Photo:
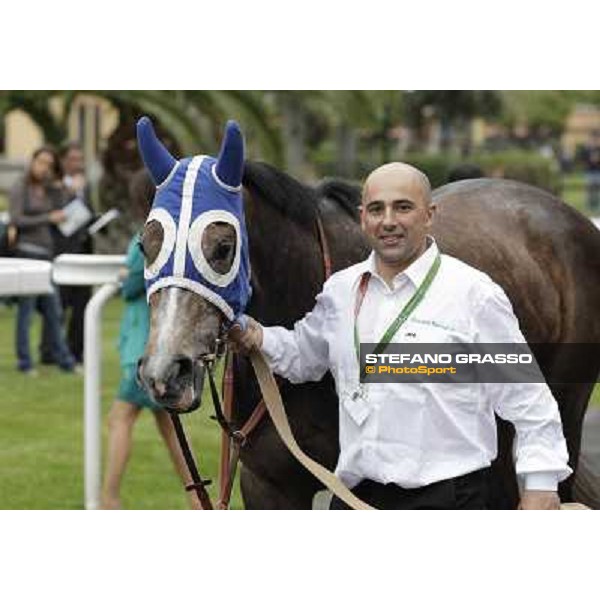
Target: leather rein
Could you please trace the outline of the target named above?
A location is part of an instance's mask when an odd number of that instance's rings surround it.
[[[215,413],[213,417],[222,429],[219,474],[219,496],[214,506],[207,489],[212,481],[201,477],[183,427],[179,414],[171,411],[169,412],[183,456],[192,479],[185,487],[186,492],[195,491],[203,510],[228,510],[241,451],[248,438],[265,416],[267,409],[264,398],[260,400],[251,415],[241,428],[237,429],[232,425],[232,418],[234,402],[233,375],[233,353],[218,339],[217,351],[214,355],[204,356],[199,359],[204,365],[208,375],[211,396]],[[324,275],[324,280],[328,279],[332,273],[332,260],[321,218],[317,215],[316,222],[317,234],[322,256]],[[225,355],[225,364],[221,394],[223,399],[221,403],[214,376],[214,367],[217,361]],[[197,390],[198,395],[203,390]]]

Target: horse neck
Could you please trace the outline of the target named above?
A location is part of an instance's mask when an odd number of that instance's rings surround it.
[[[283,215],[268,203],[247,194],[246,201],[246,221],[249,239],[249,249],[251,260],[253,294],[249,313],[266,325],[276,325],[290,326],[312,308],[324,281],[324,270],[322,254],[317,235],[316,225],[298,223]]]

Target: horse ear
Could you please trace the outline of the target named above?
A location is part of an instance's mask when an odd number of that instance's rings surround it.
[[[146,115],[137,121],[137,137],[139,150],[145,165],[156,185],[160,185],[167,177],[177,162],[158,138],[154,130],[151,120]]]
[[[236,188],[241,186],[244,163],[244,140],[239,125],[234,121],[228,121],[226,126],[224,135],[216,166],[216,174],[219,180],[228,186]]]

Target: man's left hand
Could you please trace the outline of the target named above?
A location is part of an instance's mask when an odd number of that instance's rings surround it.
[[[560,510],[560,500],[558,494],[553,491],[525,490],[522,495],[520,503],[518,508],[522,510]]]

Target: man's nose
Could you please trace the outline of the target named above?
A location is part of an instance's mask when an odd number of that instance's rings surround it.
[[[382,225],[386,229],[394,229],[397,225],[393,209],[391,207],[387,207],[384,211]]]

